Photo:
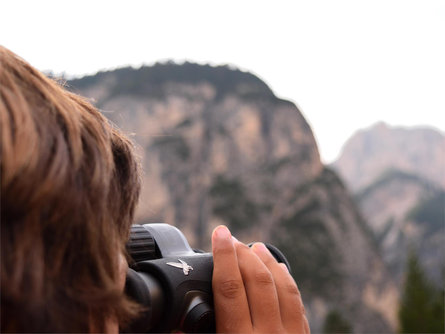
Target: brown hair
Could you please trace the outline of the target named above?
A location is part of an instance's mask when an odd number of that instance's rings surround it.
[[[132,144],[103,117],[100,112],[84,99],[68,91],[36,70],[4,47],[0,47],[0,118],[1,226],[1,331],[46,332],[88,332],[93,328],[103,332],[106,319],[126,320],[136,311],[119,288],[117,267],[119,255],[127,239],[140,189],[139,167],[134,157]]]

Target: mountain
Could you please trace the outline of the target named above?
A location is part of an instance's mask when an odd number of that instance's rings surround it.
[[[333,165],[341,174],[349,187],[355,192],[369,185],[388,169],[394,169],[417,175],[438,185],[445,189],[445,138],[444,134],[434,129],[425,127],[408,128],[400,127],[391,127],[381,122],[369,128],[359,131],[346,142],[338,159]]]
[[[395,330],[398,292],[385,267],[371,233],[344,185],[335,172],[322,164],[312,131],[299,110],[293,103],[277,98],[267,85],[252,74],[225,66],[216,67],[186,63],[180,65],[169,62],[139,69],[125,68],[97,74],[68,82],[70,89],[90,98],[108,118],[135,140],[144,168],[142,195],[136,218],[138,222],[166,222],[177,226],[184,232],[193,247],[208,249],[211,230],[220,223],[227,224],[238,238],[246,242],[257,240],[270,242],[280,248],[288,258],[303,296],[313,332],[320,332],[327,315],[335,311],[350,323],[355,332],[389,332]]]
[[[346,182],[349,188],[355,190],[355,198],[361,210],[376,238],[384,259],[398,283],[402,284],[408,252],[415,251],[430,280],[437,285],[443,287],[443,275],[445,271],[445,201],[444,197],[445,185],[445,136],[436,130],[427,128],[392,128],[382,122],[370,128],[360,131],[347,142],[339,159],[332,165]]]
[[[383,174],[373,183],[358,193],[356,197],[363,214],[369,221],[378,242],[384,258],[393,275],[399,283],[403,282],[407,258],[410,250],[415,250],[423,267],[431,281],[439,286],[443,285],[443,273],[445,273],[445,213],[444,209],[445,203],[444,190],[428,181],[415,175],[395,170],[390,170]]]

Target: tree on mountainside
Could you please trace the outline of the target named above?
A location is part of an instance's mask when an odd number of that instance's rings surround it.
[[[322,332],[326,334],[335,333],[351,333],[352,331],[351,325],[349,323],[337,310],[331,310],[327,315],[324,323]]]
[[[411,252],[408,261],[404,289],[402,293],[402,297],[399,311],[400,333],[444,333],[444,292],[442,286],[442,291],[433,288],[427,280],[423,271],[414,252]]]

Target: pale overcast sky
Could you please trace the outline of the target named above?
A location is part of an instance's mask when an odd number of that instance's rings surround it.
[[[138,66],[168,59],[216,64],[230,64],[258,75],[272,88],[277,96],[293,101],[298,105],[314,131],[324,162],[331,162],[338,154],[343,143],[358,129],[383,121],[393,125],[429,125],[445,131],[445,1],[376,0],[372,1],[316,1],[184,1],[40,1],[0,0],[0,43],[24,58],[39,69],[76,76],[127,65]]]

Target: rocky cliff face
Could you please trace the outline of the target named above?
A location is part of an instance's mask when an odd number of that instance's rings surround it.
[[[364,215],[369,221],[383,255],[384,259],[396,281],[402,284],[405,272],[405,267],[409,251],[414,251],[418,254],[419,260],[429,279],[438,286],[443,286],[443,275],[445,268],[445,214],[444,210],[445,204],[444,190],[432,183],[415,175],[393,170],[385,173],[373,183],[357,194],[357,201]]]
[[[445,214],[444,210],[445,202],[444,194],[445,172],[445,136],[436,130],[424,128],[392,128],[380,123],[373,127],[359,132],[347,142],[339,159],[333,165],[346,181],[350,189],[356,189],[356,199],[374,234],[381,249],[385,261],[399,284],[403,281],[406,259],[409,251],[415,251],[430,280],[439,286],[443,286],[443,277],[445,258]]]
[[[322,165],[311,129],[294,104],[277,98],[265,84],[253,75],[225,67],[214,67],[191,64],[177,65],[170,63],[136,70],[128,68],[100,74],[69,82],[73,90],[93,99],[102,112],[134,139],[138,146],[144,168],[143,192],[137,215],[138,222],[165,222],[178,226],[186,235],[193,246],[209,250],[210,231],[218,224],[227,224],[238,238],[246,242],[259,240],[271,242],[283,250],[290,262],[307,306],[312,330],[319,333],[326,314],[335,309],[348,319],[356,332],[387,332],[395,329],[395,318],[397,291],[386,271],[364,222],[342,183],[334,172]]]
[[[381,174],[389,169],[398,170],[419,176],[445,189],[445,136],[440,132],[430,128],[416,128],[390,127],[384,123],[378,123],[370,128],[359,131],[346,143],[339,158],[334,164],[335,169],[339,171],[349,187],[355,192],[369,185],[377,179]]]

